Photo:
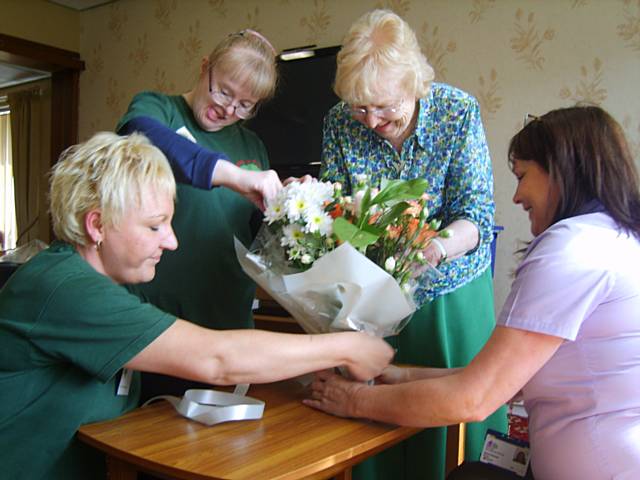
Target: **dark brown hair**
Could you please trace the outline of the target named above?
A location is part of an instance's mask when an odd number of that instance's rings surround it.
[[[511,139],[508,151],[510,164],[516,159],[536,162],[547,172],[559,188],[560,200],[552,223],[579,214],[587,203],[594,200],[598,200],[622,229],[640,239],[640,196],[638,174],[621,126],[602,108],[594,106],[578,106],[550,111],[541,117],[536,117]]]

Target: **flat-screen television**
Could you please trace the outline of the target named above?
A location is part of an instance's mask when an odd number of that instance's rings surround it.
[[[247,121],[245,125],[257,133],[264,143],[268,152],[271,168],[277,171],[281,178],[309,174],[317,176],[321,157],[323,119],[328,110],[339,101],[333,90],[333,85],[336,67],[336,55],[340,46],[320,48],[305,48],[285,51],[278,57],[279,83],[274,98],[261,107],[255,117]]]

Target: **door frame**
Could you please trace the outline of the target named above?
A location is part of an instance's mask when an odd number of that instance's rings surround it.
[[[50,167],[55,164],[61,152],[68,147],[78,142],[79,122],[79,77],[85,66],[78,53],[0,33],[0,61],[26,67],[39,69],[51,73],[51,133],[50,150],[51,154]]]

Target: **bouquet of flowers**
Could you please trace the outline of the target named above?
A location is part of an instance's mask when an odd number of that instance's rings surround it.
[[[440,230],[440,221],[429,221],[425,193],[427,181],[423,179],[386,181],[378,188],[371,187],[367,176],[359,176],[351,196],[343,195],[341,184],[326,182],[289,183],[267,205],[264,221],[250,252],[236,239],[236,252],[244,271],[288,311],[309,334],[340,330],[368,331],[378,336],[395,335],[402,329],[417,307],[412,298],[419,279],[423,283],[438,272],[426,262],[422,253],[433,237],[450,235],[447,230]]]

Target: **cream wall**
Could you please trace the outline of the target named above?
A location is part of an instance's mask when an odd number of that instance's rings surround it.
[[[85,138],[96,130],[112,129],[134,93],[146,88],[177,93],[185,92],[195,79],[200,59],[227,33],[249,27],[262,31],[280,50],[314,43],[320,46],[337,45],[351,22],[364,12],[378,6],[390,7],[406,18],[416,31],[439,79],[469,91],[480,100],[494,165],[497,223],[506,227],[499,241],[496,277],[496,302],[502,306],[510,284],[510,273],[515,265],[512,254],[518,246],[517,240],[529,240],[527,216],[510,202],[516,184],[506,165],[505,151],[509,138],[519,127],[526,112],[538,114],[579,101],[593,102],[607,108],[625,127],[638,161],[640,147],[640,0],[399,0],[391,1],[357,0],[120,0],[115,3],[81,13],[80,53],[88,68],[81,78],[81,137]]]
[[[80,13],[74,10],[62,7],[44,0],[0,0],[0,32],[9,35],[76,52],[80,50]]]

